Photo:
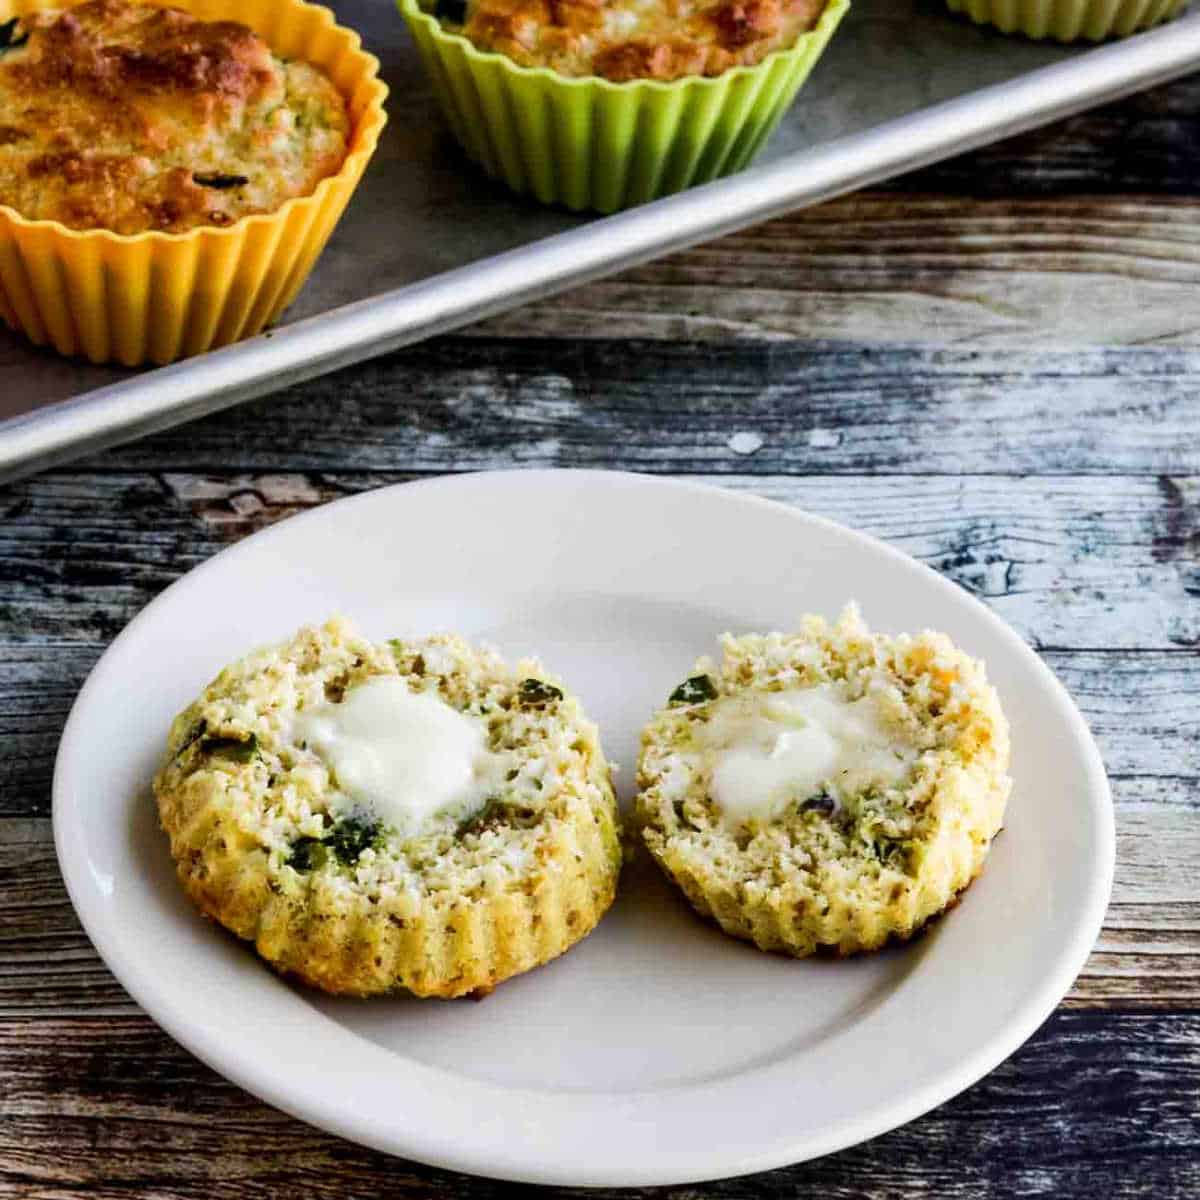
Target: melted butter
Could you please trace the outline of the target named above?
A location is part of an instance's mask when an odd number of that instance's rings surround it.
[[[766,823],[780,814],[791,803],[810,799],[824,791],[836,800],[861,792],[870,785],[892,786],[904,779],[916,757],[916,749],[887,722],[877,699],[870,695],[848,702],[832,684],[802,689],[726,697],[715,703],[708,723],[698,733],[698,742],[711,767],[710,791],[727,824],[735,828],[754,818]]]
[[[464,818],[479,808],[498,779],[499,757],[488,752],[486,721],[461,713],[432,692],[413,692],[402,678],[383,676],[370,679],[347,692],[341,703],[327,704],[298,714],[293,734],[321,757],[330,768],[340,789],[358,804],[369,807],[379,819],[406,833],[418,830],[432,818],[448,812]]]

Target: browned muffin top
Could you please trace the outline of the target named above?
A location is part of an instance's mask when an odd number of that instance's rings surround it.
[[[239,22],[203,22],[179,10],[108,0],[90,0],[78,7],[40,12],[0,27],[0,201],[29,219],[52,219],[76,229],[103,228],[125,235],[151,230],[182,232],[201,225],[229,225],[245,214],[273,211],[289,198],[310,193],[322,178],[337,171],[345,155],[348,123],[343,97],[322,73],[308,64],[281,61],[258,35]]]
[[[757,64],[771,52],[792,46],[801,34],[813,28],[826,6],[826,0],[472,0],[464,6],[460,0],[438,0],[434,13],[449,31],[461,33],[480,49],[498,51],[524,66],[544,66],[568,76],[599,76],[617,82],[643,79],[672,80],[693,75],[718,75],[734,67]]]

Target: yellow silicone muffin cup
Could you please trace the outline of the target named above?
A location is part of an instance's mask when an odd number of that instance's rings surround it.
[[[1123,37],[1165,22],[1177,16],[1186,8],[1188,0],[947,0],[950,11],[968,16],[974,23],[992,25],[1006,34],[1018,33],[1036,39],[1052,39],[1064,42],[1081,40],[1100,41],[1112,37]]]
[[[397,0],[422,56],[438,101],[455,136],[469,157],[516,192],[575,210],[617,211],[739,170],[748,164],[773,132],[849,8],[849,0],[831,0],[815,28],[800,37],[793,47],[773,53],[756,66],[736,68],[715,77],[690,77],[670,82],[647,80],[618,83],[595,77],[570,78],[544,68],[527,68],[498,53],[480,51],[464,37],[445,32],[436,18],[420,9],[418,0]]]
[[[378,78],[378,60],[363,51],[357,34],[337,25],[329,9],[295,0],[171,0],[171,5],[206,20],[236,20],[253,28],[279,56],[307,61],[322,69],[346,98],[351,124],[347,156],[339,172],[322,180],[311,195],[291,199],[275,212],[247,217],[226,228],[202,227],[179,235],[151,232],[126,237],[103,230],[72,230],[55,221],[26,219],[0,204],[0,318],[37,344],[98,362],[165,363],[256,334],[280,315],[296,296],[339,219],[370,158],[387,119],[382,106],[388,90]],[[0,21],[52,5],[31,0],[0,0]]]

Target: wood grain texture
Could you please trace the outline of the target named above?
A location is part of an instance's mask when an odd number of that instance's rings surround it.
[[[1200,113],[1200,78],[1194,75],[938,164],[904,177],[900,183],[906,190],[994,197],[1096,194],[1115,196],[1143,193],[1194,198],[1198,194],[1196,162],[1200,160],[1200,128],[1195,120]]]
[[[1097,348],[1068,352],[830,345],[825,343],[510,340],[453,338],[437,340],[294,388],[286,396],[259,400],[105,454],[102,469],[206,473],[279,472],[284,444],[288,471],[389,470],[424,473],[515,466],[615,467],[666,473],[787,473],[958,474],[964,470],[1002,474],[1187,474],[1196,470],[1196,432],[1200,418],[1200,349]],[[731,438],[749,431],[763,443],[755,455],[739,454]]]
[[[985,1080],[918,1122],[842,1154],[764,1175],[690,1188],[592,1191],[557,1189],[552,1194],[579,1197],[639,1196],[740,1198],[815,1194],[840,1199],[970,1196],[979,1200],[1041,1196],[1193,1196],[1200,1185],[1200,1163],[1195,1154],[1195,1096],[1200,1085],[1200,1017],[1194,1014],[1108,1014],[1061,1011],[1021,1050]],[[0,1185],[21,1196],[182,1197],[210,1200],[302,1192],[307,1196],[500,1197],[516,1194],[510,1186],[405,1164],[322,1134],[267,1108],[214,1075],[142,1017],[0,1022],[0,1071],[9,1082],[0,1132]]]
[[[470,336],[663,339],[696,341],[822,339],[874,344],[909,343],[1010,347],[1014,350],[1095,345],[1200,345],[1200,308],[1193,299],[1200,276],[1200,204],[1190,198],[1089,196],[1006,199],[871,192],[823,204],[488,320],[465,331]]]
[[[1100,480],[1090,476],[1029,477],[989,475],[832,475],[801,478],[778,475],[729,474],[696,478],[826,516],[883,539],[933,567],[989,603],[1035,645],[1051,649],[1177,649],[1200,644],[1200,476],[1139,476]],[[345,471],[324,473],[226,474],[119,472],[96,476],[63,472],[37,477],[11,489],[0,531],[0,640],[76,645],[106,641],[170,581],[226,544],[316,504],[406,479],[401,473]],[[778,451],[750,421],[763,445],[749,455],[725,448],[732,463],[748,469],[773,463]]]
[[[1200,80],[1193,76],[894,180],[882,187],[806,210],[479,324],[467,333],[483,336],[715,340],[744,339],[832,339],[857,343],[1037,347],[1199,344],[1200,310],[1194,298],[1200,251],[1200,133]]]

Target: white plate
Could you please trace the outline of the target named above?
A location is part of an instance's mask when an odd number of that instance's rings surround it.
[[[1115,845],[1111,802],[1100,758],[1080,715],[1049,671],[1011,630],[954,584],[874,540],[777,504],[697,486],[613,473],[528,471],[448,478],[374,491],[289,520],[229,549],[170,587],[118,636],[81,691],[63,736],[53,784],[58,857],[78,914],[101,955],[130,993],[172,1036],[222,1074],[297,1117],[391,1153],[480,1174],[548,1184],[659,1185],[752,1172],[825,1154],[881,1133],[941,1103],[997,1065],[1037,1028],[1072,983],[1097,935],[1110,889]],[[147,788],[170,719],[227,660],[339,610],[373,638],[454,629],[512,655],[535,652],[576,687],[599,724],[627,800],[640,726],[720,632],[789,627],[803,610],[834,615],[854,596],[871,624],[885,631],[938,627],[986,661],[1013,724],[1015,786],[1006,825],[985,872],[956,911],[910,947],[845,962],[791,960],[762,954],[700,923],[642,859],[626,872],[617,905],[593,935],[557,962],[505,984],[485,1002],[337,1001],[281,982],[242,944],[196,916],[177,886]]]

